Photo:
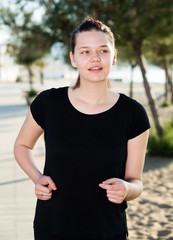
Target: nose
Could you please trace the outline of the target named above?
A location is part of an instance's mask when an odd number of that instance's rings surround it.
[[[93,62],[96,61],[100,61],[101,59],[98,53],[99,52],[94,52],[91,57],[91,61]]]

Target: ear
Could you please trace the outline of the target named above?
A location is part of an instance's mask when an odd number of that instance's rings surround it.
[[[72,51],[70,51],[70,54],[69,54],[72,66],[75,68],[77,68],[74,58],[74,53],[73,55]]]
[[[112,66],[113,65],[117,64],[116,63],[117,57],[117,50],[115,49],[113,60]]]

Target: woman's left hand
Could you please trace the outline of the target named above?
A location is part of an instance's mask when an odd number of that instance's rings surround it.
[[[100,187],[106,190],[107,194],[108,200],[114,203],[115,203],[119,204],[123,202],[127,195],[127,184],[124,180],[117,178],[112,178],[105,181],[104,181],[100,184],[99,185]]]

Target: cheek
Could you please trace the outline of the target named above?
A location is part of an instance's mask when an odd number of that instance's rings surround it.
[[[79,56],[76,60],[77,69],[78,68],[86,67],[84,66],[87,65],[88,61],[87,57],[83,57]]]
[[[103,60],[104,64],[107,66],[112,66],[113,61],[113,57],[109,55],[110,56],[105,57]]]

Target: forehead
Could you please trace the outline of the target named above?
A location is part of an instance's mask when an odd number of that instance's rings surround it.
[[[89,47],[101,46],[102,45],[112,46],[112,42],[111,44],[109,37],[106,33],[100,31],[92,30],[90,31],[86,31],[77,33],[76,38],[76,46],[77,48],[84,47],[88,46]]]

